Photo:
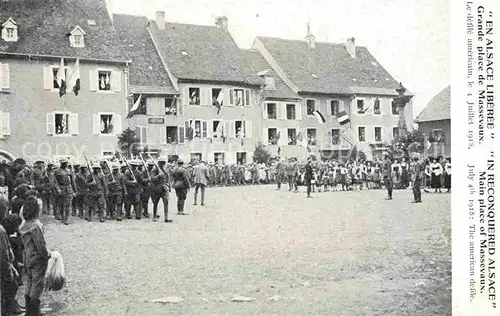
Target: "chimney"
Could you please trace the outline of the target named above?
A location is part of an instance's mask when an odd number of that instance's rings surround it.
[[[348,53],[352,58],[356,58],[356,49],[355,38],[353,37],[349,38],[348,38],[346,42],[346,50]]]
[[[163,11],[157,11],[156,14],[156,23],[158,27],[160,30],[164,30],[165,28],[165,12]]]
[[[310,48],[314,49],[316,46],[315,36],[311,33],[310,27],[310,23],[308,21],[307,26],[307,34],[305,38],[307,44]]]
[[[228,18],[224,16],[220,16],[222,17],[217,17],[215,22],[216,26],[217,26],[223,30],[227,32],[228,30]]]

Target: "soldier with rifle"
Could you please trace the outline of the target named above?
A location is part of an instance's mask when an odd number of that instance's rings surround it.
[[[56,192],[56,206],[55,208],[56,218],[62,221],[65,225],[69,225],[68,220],[71,205],[71,201],[76,191],[76,187],[72,171],[68,167],[68,159],[60,159],[60,168],[54,172],[54,185]]]
[[[151,177],[151,196],[153,204],[153,221],[157,222],[158,214],[157,215],[158,208],[158,204],[161,198],[163,204],[164,212],[164,223],[170,223],[173,221],[168,219],[169,197],[169,192],[171,192],[170,182],[171,182],[168,170],[166,170],[166,165],[167,159],[164,157],[160,157],[157,164],[150,156],[151,161],[154,163],[155,167],[150,173]]]
[[[140,175],[139,171],[136,168],[142,164],[136,160],[131,160],[130,164],[124,159],[127,166],[127,170],[124,175],[127,193],[126,198],[125,207],[126,215],[127,219],[131,219],[131,208],[133,204],[136,219],[141,219],[141,204],[140,197],[141,189],[137,179],[139,179]]]
[[[96,163],[92,166],[93,170],[87,178],[88,194],[89,197],[88,202],[88,211],[86,219],[90,222],[92,219],[93,211],[97,209],[100,222],[105,222],[105,217],[104,215],[106,206],[106,202],[105,198],[108,194],[107,182],[105,177],[101,170],[100,164]]]
[[[126,188],[124,176],[119,172],[120,165],[116,164],[112,164],[111,167],[112,171],[108,177],[109,199],[108,197],[109,202],[110,218],[121,222],[123,216],[122,211],[123,201],[126,194]]]

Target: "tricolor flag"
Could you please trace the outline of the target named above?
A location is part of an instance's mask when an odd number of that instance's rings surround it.
[[[57,82],[59,86],[59,94],[61,98],[65,93],[66,95],[66,73],[64,65],[64,60],[65,59],[61,58],[60,65],[57,74]]]
[[[338,121],[340,125],[344,125],[350,122],[350,121],[349,117],[345,111],[342,111],[337,114],[337,121]]]
[[[127,118],[129,118],[136,114],[138,112],[141,101],[142,95],[139,95],[138,99],[136,101],[130,110],[127,116]]]
[[[320,124],[325,124],[326,122],[326,120],[322,113],[316,110],[313,113],[316,117],[318,120]]]
[[[77,97],[80,90],[80,64],[79,59],[77,59],[72,69],[68,79],[68,86],[74,93]]]

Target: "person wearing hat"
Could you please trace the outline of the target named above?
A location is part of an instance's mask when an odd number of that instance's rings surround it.
[[[201,206],[204,206],[205,196],[205,190],[210,177],[209,178],[209,173],[204,160],[203,162],[203,160],[195,166],[193,176],[195,188],[194,195],[194,205],[197,205],[197,200],[198,190],[201,189]]]
[[[48,161],[47,167],[43,169],[42,176],[42,192],[40,196],[42,200],[42,210],[43,214],[50,214],[55,215],[54,206],[55,197],[54,196],[54,163]]]
[[[92,165],[92,169],[91,173],[87,176],[88,196],[88,210],[86,218],[89,222],[92,221],[93,212],[97,209],[98,214],[100,222],[105,222],[105,206],[106,208],[105,198],[108,194],[107,182],[102,172],[100,164],[96,163]]]
[[[111,165],[112,172],[107,176],[108,183],[109,195],[108,199],[109,203],[109,217],[118,221],[121,221],[122,219],[123,202],[126,191],[125,180],[123,174],[121,174],[119,170],[120,166],[116,163]]]
[[[141,189],[138,179],[140,178],[140,174],[137,169],[142,163],[136,160],[129,161],[130,169],[126,171],[124,176],[125,180],[126,188],[127,193],[125,201],[125,210],[127,219],[131,219],[131,208],[133,205],[136,219],[141,219],[141,204],[140,197]]]
[[[34,164],[34,168],[31,174],[31,182],[30,180],[31,185],[33,185],[35,190],[38,191],[39,197],[42,197],[43,191],[43,185],[44,171],[45,173],[44,166],[44,162],[40,160],[36,160]]]
[[[75,179],[75,186],[76,184],[76,175],[79,171],[80,167],[80,164],[76,162],[71,165],[72,171],[72,173]],[[72,200],[72,211],[71,216],[75,217],[77,214],[76,200],[77,192],[75,192],[75,196]]]
[[[17,172],[16,178],[19,182],[30,184],[31,178],[31,170],[24,159],[20,158],[19,158],[13,161],[14,169],[19,172]]]
[[[87,179],[89,175],[86,165],[80,166],[80,170],[76,173],[75,178],[75,182],[77,190],[75,201],[75,210],[78,214],[78,218],[84,218],[86,213],[87,213],[86,208],[86,203],[88,194],[88,190]]]
[[[177,166],[172,170],[173,188],[175,189],[177,197],[177,203],[178,215],[188,215],[184,212],[184,208],[187,192],[190,187],[190,183],[188,173],[184,167],[184,163],[181,159],[177,159]]]
[[[413,203],[420,203],[422,202],[421,197],[421,191],[422,169],[422,165],[420,161],[420,158],[418,154],[414,154],[413,159],[414,160],[412,174],[412,181],[413,185],[412,192],[413,190],[414,199]]]
[[[158,166],[150,171],[151,179],[151,197],[153,204],[153,221],[156,222],[158,217],[158,204],[161,198],[163,203],[164,211],[164,223],[170,223],[173,221],[168,218],[168,208],[169,192],[171,191],[170,184],[170,178],[168,170],[166,170],[166,165],[167,159],[164,157],[160,157],[158,160]]]
[[[149,160],[146,166],[141,170],[140,175],[139,182],[141,186],[141,193],[140,197],[141,201],[141,206],[143,213],[142,215],[146,218],[150,217],[148,209],[150,197],[151,197],[151,181],[150,174],[153,169],[154,165],[153,161]]]
[[[392,178],[392,162],[387,151],[384,154],[384,159],[382,168],[383,172],[383,176],[384,184],[388,194],[386,200],[392,200],[393,187]]]
[[[305,171],[304,178],[305,184],[307,188],[307,198],[311,198],[312,183],[313,177],[313,168],[311,163],[312,161],[311,157],[309,157],[305,166]]]
[[[54,172],[54,185],[56,192],[56,204],[55,208],[56,218],[62,221],[66,226],[68,223],[68,219],[71,205],[71,201],[76,191],[76,187],[74,179],[73,174],[68,167],[68,161],[65,159],[61,159],[60,161],[61,167]]]

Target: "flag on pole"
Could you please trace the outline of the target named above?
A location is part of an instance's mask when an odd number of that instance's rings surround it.
[[[349,117],[345,111],[342,111],[337,114],[337,121],[338,121],[340,125],[344,125],[350,122],[350,121]]]
[[[187,138],[190,140],[192,140],[194,135],[193,122],[191,119],[189,122],[188,128],[186,132]]]
[[[68,86],[74,93],[77,97],[80,90],[80,64],[79,59],[77,59],[72,69],[68,79]]]
[[[127,116],[127,118],[130,118],[138,112],[141,101],[142,95],[139,95],[138,99],[136,101],[130,110]]]
[[[317,110],[316,109],[313,113],[316,117],[319,123],[321,124],[325,124],[326,122],[326,120],[322,113]]]
[[[61,98],[65,93],[66,95],[66,73],[64,65],[64,60],[65,59],[61,58],[60,65],[57,74],[57,82],[59,86],[59,94]]]
[[[224,97],[223,90],[221,90],[216,100],[215,100],[214,104],[217,108],[217,115],[219,115],[221,110],[222,105],[223,107],[223,103]]]

